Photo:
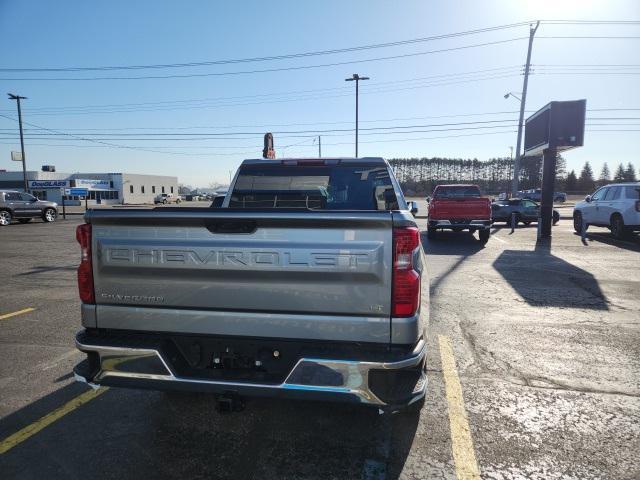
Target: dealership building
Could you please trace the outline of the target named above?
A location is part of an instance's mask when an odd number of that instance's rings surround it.
[[[71,203],[81,199],[76,196],[65,195],[65,189],[76,188],[86,188],[88,192],[88,204],[152,204],[156,196],[164,193],[178,195],[177,177],[171,176],[119,173],[63,173],[52,171],[52,167],[45,166],[42,171],[26,171],[29,192],[40,199],[61,203],[63,198]],[[24,190],[23,171],[0,171],[0,190]]]

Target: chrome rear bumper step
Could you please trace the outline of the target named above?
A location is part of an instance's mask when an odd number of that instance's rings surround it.
[[[424,367],[426,352],[426,343],[421,339],[407,358],[389,362],[318,358],[299,358],[282,383],[268,384],[182,377],[176,374],[165,360],[158,349],[100,345],[83,343],[76,338],[76,347],[93,357],[94,367],[88,369],[88,363],[78,365],[74,372],[75,380],[89,384],[93,389],[103,385],[132,387],[220,392],[236,392],[242,395],[275,396],[353,401],[381,407],[407,405],[424,397],[426,389],[426,375]],[[415,385],[406,386],[406,381],[398,383],[411,390],[406,392],[383,392],[369,381],[369,373],[374,372],[392,377],[395,372],[406,374],[408,370],[416,372]],[[385,388],[392,388],[387,381]]]

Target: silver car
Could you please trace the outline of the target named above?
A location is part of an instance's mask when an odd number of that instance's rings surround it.
[[[58,207],[55,202],[43,201],[38,199],[32,195],[24,192],[14,191],[0,190],[0,226],[8,226],[14,218],[21,223],[26,223],[30,222],[32,218],[41,218],[45,222],[52,222],[56,220],[58,213]]]

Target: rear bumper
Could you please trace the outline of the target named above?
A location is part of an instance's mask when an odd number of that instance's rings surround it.
[[[456,229],[460,228],[465,229],[489,229],[491,225],[491,220],[479,219],[439,219],[437,220],[429,220],[429,227],[439,229]]]
[[[76,347],[89,356],[74,368],[74,375],[77,381],[86,383],[93,387],[108,386],[162,390],[184,390],[248,396],[269,396],[318,400],[354,402],[383,407],[403,407],[424,397],[427,383],[425,367],[426,347],[424,340],[420,340],[404,357],[388,361],[359,359],[302,357],[297,360],[282,382],[268,383],[256,383],[248,381],[232,381],[180,375],[163,349],[131,341],[129,345],[95,341],[81,331],[76,338]]]

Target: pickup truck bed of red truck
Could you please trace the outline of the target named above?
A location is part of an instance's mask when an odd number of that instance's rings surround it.
[[[480,189],[477,185],[439,185],[434,190],[433,195],[429,203],[428,220],[428,238],[432,240],[436,238],[437,230],[449,229],[457,232],[464,230],[472,232],[478,231],[480,243],[486,243],[490,237],[491,215],[491,204],[489,198],[482,196]]]

